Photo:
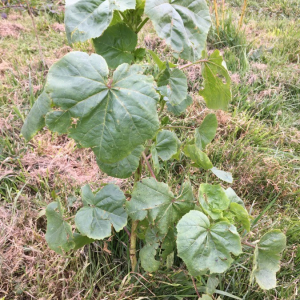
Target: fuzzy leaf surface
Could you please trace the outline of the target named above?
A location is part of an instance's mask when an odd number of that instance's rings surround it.
[[[208,114],[204,119],[200,126],[195,130],[195,143],[197,147],[201,150],[204,150],[207,145],[213,140],[216,134],[217,129],[218,125],[217,119],[215,114]]]
[[[261,238],[259,242],[256,246],[254,254],[254,265],[251,277],[255,277],[257,284],[263,289],[271,289],[276,287],[276,273],[280,268],[280,253],[285,249],[286,245],[286,238],[284,234],[279,230],[273,230],[268,232]]]
[[[80,42],[86,41],[91,38],[95,38],[101,36],[104,31],[109,25],[113,19],[113,15],[114,10],[124,11],[128,9],[135,9],[136,0],[70,0],[66,0],[65,13],[65,24],[67,36],[69,43]]]
[[[222,218],[223,216],[223,211],[227,209],[229,205],[230,201],[227,196],[223,188],[219,185],[213,185],[204,183],[200,185],[199,192],[199,201],[201,206],[206,213],[210,215],[212,219],[216,220]]]
[[[159,126],[156,108],[158,96],[153,87],[153,80],[152,76],[141,75],[141,67],[134,65],[122,64],[115,71],[112,78],[108,79],[108,67],[103,57],[96,54],[89,55],[82,52],[71,52],[64,57],[50,68],[46,85],[46,90],[57,110],[46,115],[46,124],[51,131],[66,132],[83,147],[91,147],[100,162],[115,163],[128,156],[135,148],[154,136]],[[55,120],[50,122],[48,117],[54,114],[59,114]]]
[[[194,144],[190,145],[186,145],[183,150],[186,156],[190,158],[195,164],[198,168],[202,168],[206,170],[208,170],[212,168],[213,166],[210,160],[206,154],[202,151]]]
[[[231,99],[231,80],[227,70],[223,64],[223,59],[218,50],[215,50],[209,58],[207,62],[204,62],[204,66],[202,71],[202,75],[204,80],[204,89],[199,91],[199,93],[204,99],[208,108],[213,109],[221,109],[226,111],[228,109],[228,105]]]
[[[150,18],[159,37],[165,39],[167,44],[184,59],[194,61],[200,58],[206,43],[207,34],[211,24],[209,10],[205,0],[179,0],[175,1],[161,0],[147,0],[145,7],[145,14]]]
[[[178,139],[175,133],[167,130],[161,130],[157,135],[156,139],[155,148],[157,151],[157,155],[164,161],[168,160],[172,158],[172,156],[176,154],[178,149]]]
[[[196,276],[201,275],[204,270],[208,270],[212,273],[222,273],[228,269],[233,260],[230,253],[238,255],[242,252],[240,238],[234,226],[228,222],[223,221],[213,224],[210,223],[206,215],[198,211],[193,210],[184,215],[178,223],[177,228],[177,244],[178,254],[186,264],[189,271],[192,276]]]
[[[92,239],[96,239],[100,240],[110,236],[111,234],[111,225],[118,233],[127,223],[127,214],[124,208],[125,202],[125,196],[118,186],[112,184],[108,184],[101,189],[98,193],[94,194],[90,189],[89,185],[85,185],[82,189],[82,195],[84,206],[75,214],[75,222],[76,226],[82,235],[86,236]]]
[[[141,154],[144,149],[145,148],[141,145],[137,147],[130,153],[131,154],[118,162],[109,164],[110,163],[104,163],[99,160],[97,160],[98,165],[102,171],[109,175],[110,176],[118,178],[127,178],[131,176],[132,174],[138,167]]]
[[[29,113],[22,127],[21,132],[21,133],[28,142],[39,130],[41,130],[45,125],[45,116],[51,109],[51,100],[44,91],[37,99],[34,104]]]
[[[147,217],[150,224],[157,226],[159,234],[166,235],[170,227],[180,219],[180,217],[189,211],[194,208],[194,199],[190,182],[185,182],[183,186],[181,194],[176,198],[165,183],[159,182],[152,178],[147,178],[137,183],[137,184],[133,191],[131,200],[126,203],[127,212],[133,220],[143,220]]]
[[[71,225],[64,220],[63,215],[63,210],[61,206],[60,202],[52,202],[47,206],[46,210],[47,224],[47,228],[45,237],[48,244],[51,249],[60,254],[62,254],[74,248],[75,245],[73,239],[73,235]]]
[[[109,67],[113,69],[117,68],[120,64],[125,63],[130,64],[134,59],[134,51],[137,44],[137,35],[128,27],[123,23],[117,23],[116,25],[108,27],[103,34],[103,35],[93,40],[94,47],[97,54],[102,55],[105,59]]]

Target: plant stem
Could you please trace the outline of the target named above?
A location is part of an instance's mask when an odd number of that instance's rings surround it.
[[[218,11],[217,2],[218,1],[214,0],[214,6],[216,21],[217,32],[219,36],[219,25],[220,27],[219,22]]]
[[[138,225],[138,221],[133,221],[132,223],[130,239],[130,256],[131,266],[132,272],[135,272],[136,267],[137,263],[136,252],[136,240],[137,236],[136,231]]]
[[[241,15],[239,22],[239,29],[241,28],[243,21],[243,20],[247,6],[247,0],[244,0],[244,2]]]
[[[256,246],[246,241],[242,241],[242,245],[243,244],[250,247],[255,249],[256,247]]]
[[[179,128],[190,129],[194,129],[192,130],[196,129],[194,127],[180,126],[175,126],[169,125],[171,126],[165,126],[161,128],[167,128],[165,129],[172,128]]]
[[[191,277],[193,284],[194,288],[199,299],[200,299],[201,296],[200,295],[195,282],[194,278],[191,276]]]
[[[139,33],[139,32],[148,21],[150,19],[148,17],[146,18],[141,22],[136,31],[136,34]]]
[[[152,177],[156,180],[156,177],[147,158],[144,152],[143,151],[142,155],[145,162],[150,173]]]
[[[189,64],[183,65],[178,67],[180,70],[191,66],[196,64],[204,62],[208,62],[208,60],[206,59],[202,59],[200,60],[199,60],[195,62]]]

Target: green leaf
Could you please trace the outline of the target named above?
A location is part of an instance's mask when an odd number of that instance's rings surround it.
[[[233,202],[231,202],[229,207],[230,211],[234,214],[236,219],[241,223],[244,229],[248,232],[250,232],[250,219],[247,211],[244,207],[237,203]]]
[[[151,147],[151,157],[154,169],[156,176],[159,173],[160,169],[160,167],[158,155],[157,151],[155,147],[155,145],[154,143]]]
[[[176,116],[178,116],[182,114],[187,108],[187,107],[193,103],[193,98],[189,95],[187,95],[186,99],[185,99],[178,104],[179,105],[174,106],[169,102],[167,102],[167,106],[168,110]]]
[[[118,162],[110,164],[108,163],[104,163],[99,160],[97,160],[98,165],[102,171],[109,175],[110,176],[118,178],[127,178],[131,176],[133,172],[135,172],[138,167],[140,158],[142,151],[144,151],[144,146],[140,145],[131,152],[130,155]]]
[[[202,70],[202,74],[204,81],[204,89],[199,91],[199,93],[204,99],[208,108],[213,109],[218,109],[227,110],[229,102],[231,101],[231,86],[230,88],[231,80],[227,70],[223,65],[223,59],[218,50],[215,50],[209,58],[207,62],[204,62],[204,66]]]
[[[219,283],[219,281],[218,277],[215,276],[217,275],[211,274],[208,279],[207,282],[207,293],[210,295],[214,294],[217,287]]]
[[[178,144],[178,139],[175,133],[167,130],[162,130],[157,134],[155,146],[158,156],[164,161],[171,159],[173,155],[177,154]]]
[[[157,54],[153,51],[149,49],[147,51],[149,52],[152,58],[162,72],[166,67],[166,63],[160,60],[160,59]]]
[[[93,243],[96,240],[92,239],[91,239],[86,236],[84,236],[80,234],[75,232],[73,235],[73,238],[75,245],[74,249],[75,251],[85,246],[86,245]]]
[[[116,185],[108,184],[102,188],[99,192],[94,195],[88,184],[82,188],[82,194],[84,206],[75,214],[75,222],[76,226],[82,235],[84,235],[92,239],[96,239],[100,240],[110,236],[111,234],[111,225],[118,233],[127,223],[127,214],[124,208],[125,201],[125,197],[122,191]]]
[[[230,201],[230,202],[234,202],[239,204],[245,208],[245,205],[243,201],[240,197],[238,197],[234,190],[231,188],[229,188],[225,190],[225,192],[227,196]]]
[[[217,129],[218,125],[217,119],[215,114],[208,114],[204,119],[200,126],[200,127],[195,130],[195,143],[197,147],[201,150],[204,150],[207,145],[213,140],[216,134]]]
[[[47,228],[45,237],[48,244],[51,249],[60,254],[62,254],[70,250],[75,246],[73,238],[73,234],[72,232],[71,225],[64,220],[63,215],[63,209],[61,206],[60,202],[52,202],[47,206],[46,210],[47,224]]]
[[[229,205],[230,201],[227,196],[223,188],[219,185],[213,185],[204,183],[200,185],[199,192],[199,202],[204,211],[211,216],[212,219],[215,220],[219,219],[223,217],[223,211],[227,209]]]
[[[142,61],[144,58],[146,54],[146,49],[144,48],[137,48],[136,50],[135,48],[134,55],[134,60],[137,61]]]
[[[253,281],[254,276],[257,283],[263,289],[271,289],[276,287],[276,273],[280,268],[280,253],[285,249],[286,245],[286,238],[284,234],[279,230],[273,230],[268,232],[261,238],[259,242],[256,246],[254,254],[254,265],[251,277]]]
[[[39,130],[41,130],[45,125],[45,116],[51,109],[51,100],[45,92],[43,90],[43,93],[38,97],[24,122],[23,127],[22,125],[21,133],[28,142]]]
[[[204,294],[201,296],[202,297],[197,300],[213,300],[209,295],[205,294]]]
[[[137,44],[137,35],[128,27],[123,23],[117,23],[116,25],[108,27],[103,34],[103,35],[93,40],[94,47],[97,54],[102,55],[105,59],[109,67],[113,69],[117,68],[120,64],[125,63],[130,64],[134,59],[134,51]]]
[[[183,215],[194,207],[194,199],[190,182],[185,182],[183,186],[182,193],[177,197],[171,192],[167,184],[159,182],[152,178],[147,178],[137,183],[133,191],[131,200],[126,203],[127,212],[133,220],[143,220],[148,217],[150,224],[157,226],[160,235],[166,235],[170,227],[172,227],[180,218]]]
[[[194,144],[190,145],[186,145],[183,150],[186,156],[190,158],[196,165],[198,168],[202,168],[206,170],[211,169],[213,166],[207,155],[203,152],[199,150],[197,146]]]
[[[233,182],[232,174],[229,172],[223,171],[218,169],[214,167],[211,169],[210,169],[212,172],[214,174],[220,179],[226,182],[231,183]]]
[[[180,105],[182,101],[186,99],[188,94],[187,91],[188,86],[187,85],[187,79],[184,73],[180,70],[176,68],[171,70],[168,66],[160,75],[157,82],[158,89],[165,98],[163,99],[172,106],[176,106]]]
[[[181,257],[186,264],[189,271],[192,276],[199,276],[204,270],[208,270],[212,273],[222,273],[228,269],[233,260],[230,254],[239,255],[242,251],[241,246],[240,237],[236,230],[235,226],[226,221],[222,221],[214,224],[210,224],[209,219],[201,212],[192,210],[181,218],[177,226],[177,233],[178,231],[177,242],[178,256]]]
[[[167,44],[171,46],[174,51],[178,53],[183,58],[187,60],[194,61],[200,58],[202,51],[206,45],[207,34],[211,24],[209,10],[205,0],[198,0],[194,1],[190,0],[179,0],[175,2],[170,2],[167,0],[147,0],[145,7],[145,14],[150,18],[159,37],[165,39]]]
[[[141,66],[122,64],[115,71],[112,79],[108,79],[108,69],[105,60],[100,56],[96,54],[89,55],[81,52],[71,52],[64,57],[50,68],[46,85],[46,91],[59,111],[52,112],[60,115],[56,120],[55,126],[49,120],[49,112],[46,116],[46,123],[50,130],[56,130],[59,126],[59,132],[65,132],[83,147],[91,147],[100,162],[115,163],[128,156],[135,148],[154,136],[159,127],[158,118],[156,108],[158,96],[153,87],[153,78],[142,74]]]
[[[91,38],[95,38],[100,36],[113,20],[113,15],[114,10],[124,11],[128,9],[135,9],[136,0],[114,0],[116,1],[108,0],[67,0],[65,8],[65,24],[67,36],[69,43],[80,42],[86,41]]]
[[[148,272],[153,272],[157,271],[160,265],[160,262],[155,259],[156,254],[159,246],[159,242],[160,240],[156,230],[154,228],[148,227],[145,237],[146,241],[146,245],[140,250],[141,266]]]

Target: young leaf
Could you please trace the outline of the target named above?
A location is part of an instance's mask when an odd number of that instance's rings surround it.
[[[204,150],[207,145],[214,139],[218,125],[217,119],[215,114],[208,114],[204,119],[200,126],[200,127],[195,130],[195,143],[197,147],[201,150]]]
[[[99,161],[106,163],[115,163],[128,156],[135,148],[154,136],[159,126],[156,108],[158,97],[153,87],[153,77],[141,74],[141,68],[136,65],[121,64],[115,71],[111,80],[107,79],[108,73],[107,64],[103,58],[96,54],[89,55],[81,52],[71,52],[64,57],[50,68],[46,85],[46,91],[56,107],[61,110],[53,112],[62,114],[54,127],[46,115],[46,123],[50,130],[55,130],[59,124],[60,131],[68,132],[69,136],[73,138],[84,147],[91,147]],[[76,120],[75,124],[71,124],[72,120]]]
[[[66,0],[65,13],[65,24],[67,36],[69,43],[80,42],[86,41],[91,38],[95,38],[100,36],[109,25],[113,18],[113,14],[114,10],[124,11],[128,9],[135,9],[136,0],[118,0],[114,1],[110,0]]]
[[[131,152],[130,155],[118,162],[109,164],[110,163],[104,163],[99,160],[97,160],[98,165],[102,171],[109,175],[110,176],[118,178],[127,178],[131,176],[134,171],[138,168],[140,157],[143,150],[144,152],[144,146],[140,145]]]
[[[124,194],[116,185],[110,184],[102,188],[99,192],[94,195],[88,184],[82,188],[82,194],[84,206],[75,214],[75,222],[76,226],[82,235],[84,235],[92,239],[103,239],[111,235],[111,225],[118,233],[127,223],[127,214],[124,208],[124,205],[126,201]]]
[[[220,179],[226,182],[231,183],[233,182],[232,174],[229,172],[223,171],[218,169],[214,167],[211,169],[210,169],[212,172],[214,174]]]
[[[248,232],[250,232],[250,221],[248,213],[246,209],[238,203],[232,202],[229,207],[230,211],[234,214],[235,218],[241,223],[244,229]]]
[[[286,238],[284,234],[279,230],[273,230],[268,232],[261,238],[259,242],[256,246],[254,254],[254,265],[253,270],[251,275],[251,279],[255,278],[259,286],[263,289],[271,289],[276,287],[276,273],[280,268],[280,253],[285,249],[286,245]]]
[[[136,50],[135,48],[134,55],[134,60],[137,61],[142,61],[144,58],[146,54],[146,49],[144,48],[137,48]]]
[[[223,217],[223,211],[227,209],[229,205],[230,201],[226,195],[226,194],[223,188],[219,185],[213,185],[204,183],[200,185],[199,192],[199,200],[200,204],[205,212],[209,215],[210,215],[213,220],[215,220],[219,219]]]
[[[156,225],[160,235],[166,235],[170,227],[180,219],[180,217],[189,211],[194,208],[194,199],[190,182],[185,182],[183,186],[182,193],[176,198],[165,183],[159,182],[152,178],[147,178],[137,183],[133,191],[131,200],[126,203],[127,212],[133,220],[142,220],[148,217],[150,223]]]
[[[204,152],[200,151],[196,145],[192,144],[193,145],[186,145],[183,150],[186,156],[190,158],[196,165],[198,168],[202,168],[206,170],[211,169],[213,166],[207,155]]]
[[[154,143],[151,147],[151,157],[155,173],[156,174],[158,174],[160,170],[160,167],[158,155],[155,145]]]
[[[206,43],[207,34],[211,24],[209,10],[205,0],[198,0],[194,1],[190,0],[185,1],[181,0],[175,2],[171,2],[167,0],[147,0],[145,7],[145,14],[150,18],[159,37],[165,39],[167,44],[171,46],[174,51],[178,53],[183,58],[187,60],[194,61],[200,58],[202,51],[205,47]]]
[[[137,44],[137,35],[128,27],[123,23],[117,23],[116,25],[108,27],[103,34],[103,35],[93,40],[94,47],[97,54],[102,55],[105,59],[109,67],[113,69],[117,68],[120,64],[125,63],[130,64],[134,59],[134,51]]]
[[[180,70],[176,68],[171,70],[168,66],[160,75],[157,82],[158,89],[165,98],[164,98],[169,105],[174,106],[178,105],[187,98],[187,79],[184,73]]]
[[[187,107],[193,103],[193,99],[190,95],[186,95],[188,96],[177,105],[173,106],[170,102],[167,102],[167,106],[168,110],[176,116],[178,116],[182,114],[187,108]]]
[[[166,68],[166,63],[160,60],[160,59],[157,54],[153,51],[149,49],[148,50],[148,51],[150,54],[152,58],[159,68],[161,72],[162,71]]]
[[[207,282],[207,293],[211,295],[214,294],[217,287],[219,283],[219,280],[217,276],[213,274],[211,274],[208,279]]]
[[[28,142],[40,129],[42,129],[45,125],[45,116],[51,109],[51,100],[45,92],[43,90],[43,93],[38,97],[28,115],[22,127],[21,132],[21,133]]]
[[[177,154],[178,143],[178,139],[175,133],[167,130],[163,130],[158,133],[158,134],[156,138],[155,148],[157,151],[158,156],[164,161],[171,159],[173,155]]]
[[[60,254],[62,254],[74,248],[75,244],[74,243],[72,230],[70,224],[65,221],[63,217],[63,209],[61,206],[60,202],[52,202],[47,206],[46,210],[47,224],[47,228],[45,237],[48,244],[51,249]]]
[[[177,242],[178,256],[181,257],[186,264],[189,271],[192,276],[199,276],[204,270],[208,270],[212,273],[221,273],[227,270],[231,264],[233,260],[230,254],[238,255],[242,252],[240,238],[234,226],[228,222],[222,221],[214,224],[210,224],[209,219],[201,212],[192,210],[181,218],[177,226],[177,233],[178,231]]]
[[[204,89],[199,91],[199,93],[204,99],[208,108],[213,109],[218,109],[227,110],[229,103],[231,99],[231,86],[230,88],[231,80],[227,70],[222,63],[223,59],[218,50],[215,50],[209,58],[207,62],[204,62],[204,67],[202,73],[204,80]]]

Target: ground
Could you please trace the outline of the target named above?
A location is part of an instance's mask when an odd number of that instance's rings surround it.
[[[7,10],[7,19],[0,20],[0,298],[9,299],[149,299],[177,299],[169,295],[185,295],[178,299],[195,299],[193,286],[183,268],[178,268],[171,273],[166,271],[153,275],[138,273],[128,277],[127,235],[115,235],[111,241],[95,244],[64,257],[50,250],[45,241],[46,222],[44,212],[45,206],[59,196],[68,211],[72,213],[80,204],[80,187],[89,181],[94,189],[107,182],[114,182],[126,191],[127,181],[108,177],[99,170],[94,155],[87,149],[79,149],[73,141],[64,136],[58,136],[44,129],[28,144],[19,134],[24,120],[36,98],[42,91],[48,69],[57,60],[72,50],[67,42],[64,30],[62,11],[58,9],[57,15],[40,12],[32,19],[24,10]],[[246,203],[255,223],[252,241],[272,227],[280,229],[287,235],[287,247],[283,254],[281,269],[278,275],[278,286],[275,290],[264,292],[258,289],[257,285],[249,283],[249,269],[252,263],[247,253],[220,279],[221,283],[218,289],[248,299],[299,299],[300,263],[300,222],[299,218],[300,152],[300,4],[298,0],[257,0],[249,1],[242,29],[237,28],[243,0],[225,1],[225,9],[223,14],[220,4],[220,26],[218,35],[216,27],[209,33],[208,50],[219,48],[223,54],[232,78],[233,99],[228,112],[217,112],[219,127],[217,135],[207,152],[215,167],[232,172],[234,179],[233,188]],[[198,126],[208,112],[201,97],[196,94],[202,83],[200,67],[194,66],[186,70],[189,80],[189,90],[195,101],[177,123],[182,126]],[[172,58],[169,48],[157,37],[150,23],[141,34],[140,45],[156,51],[163,57]],[[196,169],[190,178],[196,187],[205,175]],[[91,42],[76,45],[72,49],[93,52]],[[167,167],[161,175],[169,179],[171,171]],[[185,133],[178,129],[177,135]]]

